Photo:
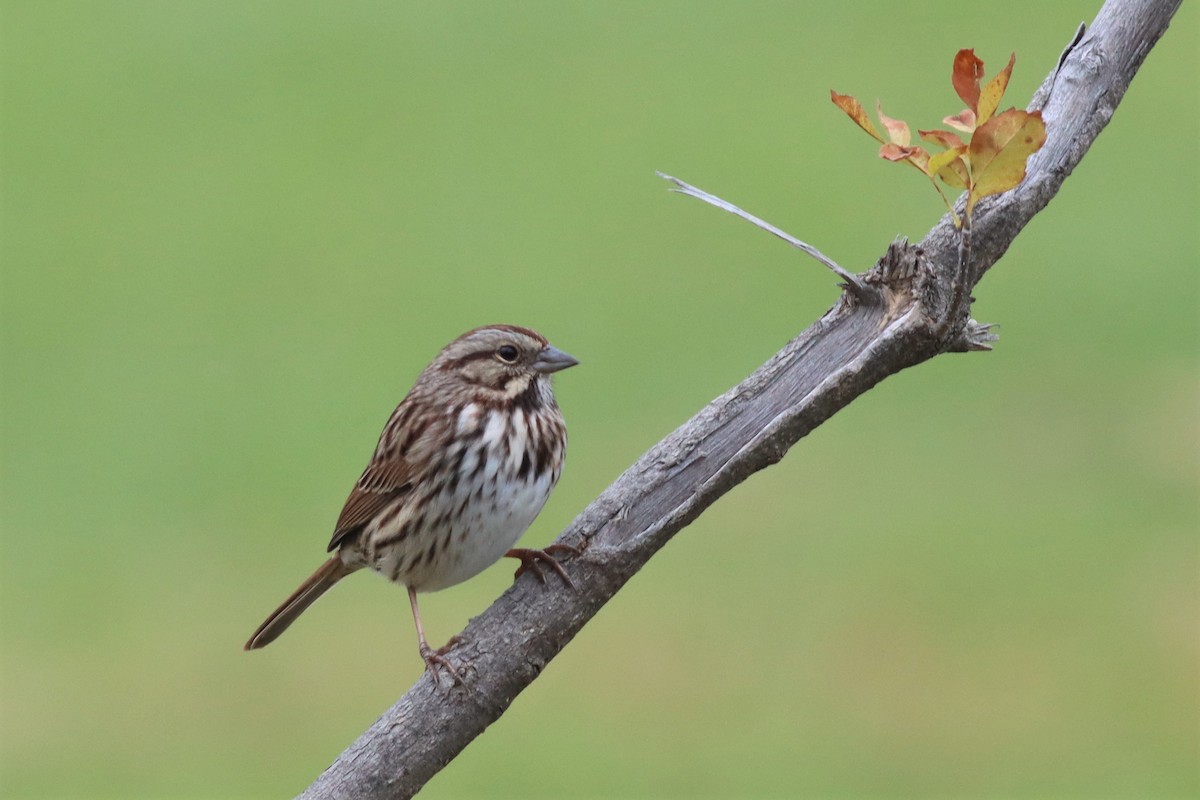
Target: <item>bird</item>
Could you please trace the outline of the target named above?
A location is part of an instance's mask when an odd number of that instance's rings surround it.
[[[566,426],[554,396],[551,375],[580,363],[532,329],[499,323],[470,330],[447,344],[425,368],[386,422],[371,459],[350,493],[335,524],[328,551],[333,554],[262,623],[243,647],[248,651],[268,646],[304,611],[345,576],[366,568],[407,589],[420,655],[437,683],[439,666],[458,684],[463,680],[445,654],[459,641],[457,636],[436,650],[427,644],[416,595],[463,583],[506,555],[522,561],[514,577],[531,570],[544,584],[546,567],[573,588],[574,582],[555,556],[579,551],[561,543],[540,550],[513,547],[542,509],[562,472],[567,440]]]

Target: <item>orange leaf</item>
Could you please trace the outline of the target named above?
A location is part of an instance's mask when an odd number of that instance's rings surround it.
[[[902,147],[906,147],[910,144],[911,136],[908,126],[904,121],[894,119],[887,116],[883,113],[880,102],[877,99],[877,116],[887,132],[891,142]]]
[[[924,154],[923,161],[927,161],[929,157],[927,152],[922,148],[918,146],[902,146],[895,143],[885,143],[880,147],[879,154],[880,157],[893,162],[914,158]]]
[[[957,94],[972,111],[976,110],[980,94],[979,82],[983,74],[983,61],[975,56],[973,49],[962,49],[956,54],[953,65],[952,74],[952,83]]]
[[[983,88],[979,98],[977,110],[977,124],[982,124],[992,117],[1007,87],[1015,61],[1015,53],[1013,53],[1006,67],[989,81]]]
[[[939,145],[944,148],[948,149],[961,147],[965,148],[965,144],[959,136],[953,133],[942,130],[919,130],[918,133],[923,140]]]
[[[868,118],[863,108],[857,99],[852,96],[839,94],[832,90],[830,91],[832,102],[845,112],[857,125],[874,138],[881,143],[885,141]]]
[[[1046,140],[1046,129],[1040,113],[1010,109],[989,120],[978,128],[969,145],[969,156],[974,180],[968,200],[968,214],[979,199],[1013,189],[1025,178],[1028,157],[1042,147]]]
[[[965,109],[956,115],[945,117],[943,123],[963,132],[968,133],[973,133],[976,127],[976,121],[975,112],[971,109]]]

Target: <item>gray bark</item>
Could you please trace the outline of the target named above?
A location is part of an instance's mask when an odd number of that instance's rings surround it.
[[[945,352],[988,348],[988,330],[969,319],[970,291],[1035,214],[1048,204],[1109,120],[1142,61],[1166,29],[1181,0],[1107,0],[1091,26],[1039,89],[1030,107],[1043,109],[1049,141],[1030,161],[1027,179],[1013,191],[981,202],[974,217],[970,275],[959,269],[959,236],[947,215],[915,246],[899,241],[823,316],[737,386],[722,395],[646,453],[578,516],[557,540],[583,549],[564,562],[579,590],[525,576],[468,625],[450,658],[466,680],[461,687],[436,686],[427,673],[303,792],[302,798],[409,798],[500,715],[600,608],[673,536],[723,494],[755,472],[778,461],[799,439],[884,378]]]

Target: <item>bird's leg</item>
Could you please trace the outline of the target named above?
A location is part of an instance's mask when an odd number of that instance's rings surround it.
[[[561,543],[554,543],[543,549],[515,548],[508,550],[504,556],[520,559],[521,564],[514,574],[514,581],[526,572],[533,572],[544,585],[546,581],[543,565],[547,566],[559,575],[565,584],[574,590],[578,590],[576,584],[554,556],[556,553],[576,556],[580,554],[580,549],[573,546]]]
[[[410,604],[419,640],[419,652],[426,664],[426,668],[430,671],[436,684],[440,685],[440,679],[438,673],[438,667],[444,668],[449,674],[455,683],[460,685],[464,682],[458,672],[445,655],[452,647],[461,641],[461,637],[457,636],[452,637],[442,648],[435,650],[429,646],[425,637],[419,611],[416,591],[411,587],[407,587]]]

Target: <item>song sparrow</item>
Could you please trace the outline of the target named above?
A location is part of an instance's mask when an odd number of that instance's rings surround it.
[[[512,547],[544,505],[562,470],[567,436],[564,421],[553,394],[550,375],[579,363],[532,330],[511,325],[493,325],[469,331],[446,346],[422,373],[386,423],[370,462],[351,492],[338,519],[328,549],[338,551],[269,616],[243,647],[249,651],[271,643],[308,607],[342,578],[366,566],[407,588],[422,657],[437,680],[437,665],[446,669],[456,681],[460,677],[444,655],[457,639],[436,651],[425,640],[416,593],[434,591],[465,581],[506,555],[522,560],[516,575],[532,569],[544,582],[543,563],[570,584],[570,578],[550,552],[572,548],[551,546],[544,551]]]

